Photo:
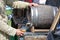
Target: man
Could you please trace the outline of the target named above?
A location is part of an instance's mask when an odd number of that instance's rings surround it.
[[[18,0],[1,0],[0,1],[0,40],[9,40],[9,35],[12,36],[16,35],[14,34],[21,36],[19,35],[23,35],[25,33],[23,32],[19,29],[16,29],[11,27],[7,25],[7,18],[5,14],[5,6],[6,4],[10,6],[12,6],[13,2]],[[18,7],[25,8],[27,6],[31,6],[32,5],[37,6],[33,3],[30,3],[32,4],[25,2],[21,2],[20,0],[21,5],[20,3],[21,6]],[[20,1],[18,1],[18,2],[19,2]],[[22,4],[22,3],[23,3],[24,4]],[[16,5],[17,5],[17,4],[16,3]]]

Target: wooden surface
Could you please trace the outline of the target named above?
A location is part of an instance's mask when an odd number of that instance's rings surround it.
[[[49,29],[35,29],[34,26],[31,28],[31,32],[34,32],[32,33],[37,32],[49,32]]]
[[[25,36],[24,39],[27,40],[46,40],[47,38],[47,36],[43,35],[38,36],[40,35],[36,36]]]
[[[50,29],[50,31],[53,31],[55,28],[59,20],[60,16],[60,9],[59,7],[59,11],[58,11],[56,16],[55,17]]]
[[[48,29],[36,29],[33,31],[38,32],[48,32],[50,30]]]

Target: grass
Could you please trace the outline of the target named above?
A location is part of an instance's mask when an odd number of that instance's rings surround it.
[[[8,15],[12,14],[12,10],[6,10],[6,15]]]
[[[10,9],[11,10],[6,10],[5,14],[9,16],[11,13],[12,15],[12,10]],[[8,25],[12,26],[11,25],[11,20],[8,20]]]

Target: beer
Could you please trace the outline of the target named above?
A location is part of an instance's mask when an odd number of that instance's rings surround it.
[[[23,29],[23,30],[20,31],[25,32],[27,31]]]

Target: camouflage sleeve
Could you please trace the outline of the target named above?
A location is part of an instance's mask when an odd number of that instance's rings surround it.
[[[13,3],[12,7],[15,8],[24,8],[28,7],[29,3],[20,1],[17,1],[13,2]]]
[[[6,5],[12,6],[13,2],[16,1],[20,1],[18,0],[4,0],[5,4],[8,4]]]
[[[18,0],[4,0],[4,1],[8,5],[12,7],[12,4],[15,5],[16,3],[19,3],[17,4],[18,7],[23,7],[23,8],[27,6],[30,4],[26,2],[23,2]],[[14,4],[13,4],[14,3]],[[19,6],[18,5],[19,5]]]
[[[16,29],[12,28],[12,27],[7,25],[7,18],[5,14],[5,4],[3,0],[0,0],[0,31],[1,31],[9,35],[14,36],[16,33]]]
[[[7,34],[11,36],[14,36],[16,33],[16,29],[11,27],[12,26],[7,25],[7,24],[3,19],[2,20],[0,15],[0,17],[0,31],[2,31],[2,32]]]

